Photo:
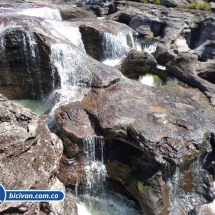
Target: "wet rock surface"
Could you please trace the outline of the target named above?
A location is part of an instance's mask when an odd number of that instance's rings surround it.
[[[76,57],[76,61],[79,61],[79,64],[86,63],[86,66],[81,68],[76,68],[79,72],[76,78],[80,82],[84,83],[89,86],[91,85],[95,87],[103,87],[108,86],[113,82],[117,81],[121,75],[117,69],[109,69],[109,66],[101,64],[87,55],[74,45],[65,41],[58,37],[54,38],[49,36],[45,32],[51,31],[53,27],[45,29],[45,25],[50,24],[45,22],[41,22],[39,18],[35,18],[35,19],[27,17],[23,20],[19,18],[14,17],[9,20],[4,20],[2,21],[8,23],[8,25],[12,24],[17,25],[17,30],[13,30],[11,31],[5,30],[5,35],[2,39],[2,45],[6,44],[1,57],[1,69],[0,92],[10,99],[40,99],[50,94],[55,88],[59,88],[60,82],[60,78],[56,70],[52,65],[51,46],[61,40],[66,45],[70,46],[73,51],[69,54],[81,57]],[[35,27],[30,30],[32,34],[26,34],[27,30],[30,28],[31,24]],[[78,24],[71,23],[71,27],[77,27]],[[103,31],[108,30],[107,26]],[[108,70],[112,75],[107,74]],[[39,32],[38,29],[42,29]]]
[[[80,125],[79,130],[92,130],[92,135],[104,135],[106,142],[107,169],[110,173],[109,176],[123,184],[127,190],[133,194],[138,200],[145,214],[165,214],[168,207],[168,213],[185,214],[189,212],[189,203],[193,207],[210,202],[214,198],[213,177],[206,166],[213,160],[213,148],[211,142],[214,130],[214,109],[210,104],[204,94],[196,89],[188,89],[178,86],[164,86],[157,88],[153,88],[142,85],[135,81],[128,81],[127,79],[121,78],[119,82],[105,89],[93,89],[91,93],[81,101],[61,106],[55,113],[56,121],[59,128],[64,135],[75,143],[79,144],[86,136],[75,131],[76,123]],[[120,149],[129,147],[139,149],[133,155],[130,149],[126,152],[117,153]],[[87,113],[90,123],[82,125],[83,116],[82,112]],[[108,160],[122,162],[119,168]],[[159,192],[159,198],[149,194]],[[183,197],[189,195],[189,200],[185,201]],[[123,165],[128,165],[123,171]],[[156,205],[153,211],[151,205]],[[202,167],[197,167],[200,162]],[[173,200],[177,198],[177,203]]]
[[[215,150],[215,126],[214,97],[214,17],[210,12],[190,11],[184,9],[129,2],[117,3],[98,1],[76,2],[77,5],[93,10],[96,15],[101,16],[111,14],[106,20],[89,19],[84,17],[95,17],[91,12],[64,6],[53,6],[60,9],[62,18],[70,21],[63,23],[68,27],[79,27],[86,53],[64,38],[59,38],[56,33],[54,39],[46,35],[54,30],[42,26],[44,18],[29,18],[23,15],[24,21],[13,16],[8,19],[3,19],[3,23],[16,22],[25,28],[17,26],[11,31],[6,28],[1,39],[5,44],[5,57],[1,56],[0,92],[10,98],[32,98],[33,91],[39,96],[41,91],[45,94],[49,94],[55,87],[59,87],[59,76],[54,76],[49,66],[51,45],[61,41],[73,53],[70,57],[75,61],[74,65],[77,83],[84,83],[89,88],[89,92],[84,95],[82,100],[62,105],[55,110],[55,120],[64,143],[65,152],[62,156],[62,146],[60,141],[55,135],[50,134],[44,122],[28,111],[10,103],[5,98],[1,96],[0,119],[1,168],[3,173],[0,180],[6,189],[64,189],[63,184],[73,186],[86,179],[83,163],[83,142],[91,138],[99,139],[105,137],[105,162],[109,178],[118,182],[137,199],[145,215],[164,215],[168,214],[181,215],[204,212],[209,213],[207,208],[201,209],[202,205],[212,202],[215,197],[213,184],[215,176],[214,156]],[[145,86],[136,81],[125,78],[117,69],[100,63],[95,60],[102,60],[102,53],[100,35],[106,33],[117,36],[118,32],[125,34],[130,33],[135,34],[136,30],[146,41],[159,41],[155,53],[150,54],[132,50],[124,60],[121,65],[122,72],[129,78],[135,78],[139,75],[148,72],[166,78],[175,77],[192,87],[185,88],[176,84],[163,86],[156,88]],[[77,214],[77,209],[71,198],[67,196],[65,202],[57,205],[46,203],[29,203],[25,204],[17,203],[5,203],[1,213],[15,213],[32,214],[36,211],[40,214],[73,214]],[[42,74],[38,78],[35,73],[28,73],[35,66],[29,48],[32,44],[32,40],[36,42],[35,54],[41,58],[41,63],[38,69]],[[30,38],[24,31],[30,28],[27,22],[44,30],[39,32],[31,28],[32,34]],[[165,65],[167,70],[163,71],[156,68],[157,64]],[[113,20],[126,24],[124,25],[109,20]],[[127,25],[134,28],[133,32]],[[56,179],[56,174],[62,183]],[[19,69],[16,65],[23,65]],[[17,176],[17,170],[21,171]]]

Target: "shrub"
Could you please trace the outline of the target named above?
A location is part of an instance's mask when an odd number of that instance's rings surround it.
[[[161,1],[162,0],[155,0],[155,4],[160,5]]]
[[[211,9],[209,3],[197,4],[199,3],[192,3],[190,4],[189,4],[185,7],[188,9],[195,9],[199,10],[210,11]]]
[[[148,0],[141,0],[142,3],[148,3]]]
[[[211,10],[210,4],[208,3],[204,3],[203,5],[202,3],[200,10],[209,11]]]

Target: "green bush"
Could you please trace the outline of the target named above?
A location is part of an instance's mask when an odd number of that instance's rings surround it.
[[[210,11],[211,9],[209,3],[197,4],[199,3],[192,3],[190,4],[189,4],[185,7],[188,9],[195,9],[199,10]]]
[[[200,10],[209,11],[211,10],[210,4],[208,3],[204,3],[203,5],[202,3]]]
[[[148,0],[141,0],[142,3],[148,3]]]
[[[162,0],[155,0],[155,4],[160,5],[161,1]]]

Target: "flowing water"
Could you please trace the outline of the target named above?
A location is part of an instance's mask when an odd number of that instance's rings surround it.
[[[93,199],[91,195],[85,194],[77,196],[73,196],[77,202],[78,210],[78,214],[81,215],[143,215],[142,211],[137,207],[133,201],[122,195],[113,191],[111,191],[107,189],[104,189],[100,191],[93,197]],[[93,203],[93,208],[92,206]]]
[[[76,196],[73,191],[69,193],[73,196],[77,203],[78,209],[78,214],[81,215],[131,215],[129,214],[136,215],[142,215],[141,211],[132,200],[130,200],[124,196],[109,189],[105,184],[105,179],[107,175],[104,163],[104,139],[102,138],[96,139],[98,138],[89,138],[84,141],[84,149],[86,156],[85,162],[85,166],[86,180],[84,186],[84,193],[78,195],[77,188],[76,191]]]
[[[155,52],[157,47],[157,42],[152,42],[154,41],[150,42],[145,41],[142,39],[137,39],[135,42],[135,46],[137,50],[138,51],[142,51],[146,52],[151,53]]]
[[[141,39],[137,39],[135,42],[135,46],[137,51],[143,51],[148,53],[152,53],[156,51],[157,46],[157,42],[147,42]],[[163,82],[162,81],[158,76],[151,74],[147,73],[144,75],[140,75],[138,81],[142,83],[143,84],[150,86],[156,87],[157,86],[161,86]],[[166,67],[158,64],[157,67],[157,68],[162,70],[166,70]]]
[[[55,104],[56,103],[62,104],[63,103],[74,100],[81,100],[85,92],[89,86],[91,79],[90,75],[86,73],[87,69],[84,65],[84,61],[81,57],[75,50],[71,49],[71,47],[65,44],[53,44],[51,47],[51,62],[52,66],[53,74],[57,71],[60,77],[60,80],[61,84],[60,88],[54,91],[53,94],[56,100]]]
[[[115,35],[108,33],[101,33],[100,36],[102,39],[102,51],[103,55],[102,58],[103,58],[102,62],[107,65],[114,66],[118,64],[127,54],[130,49],[134,47],[133,37],[129,31],[126,35],[120,32],[116,35]],[[128,37],[131,43],[131,47],[129,47],[127,39]]]

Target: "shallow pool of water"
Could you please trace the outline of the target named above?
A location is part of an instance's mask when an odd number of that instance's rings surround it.
[[[16,104],[22,105],[24,107],[29,109],[36,114],[39,115],[45,114],[51,107],[51,103],[47,101],[48,102],[46,102],[42,100],[33,100],[25,99],[22,99],[18,100],[12,100],[10,101]]]
[[[162,85],[162,81],[158,76],[150,74],[147,73],[147,74],[139,76],[139,77],[138,81],[142,83],[143,84],[150,86],[155,86],[153,87],[157,86],[161,86]]]

